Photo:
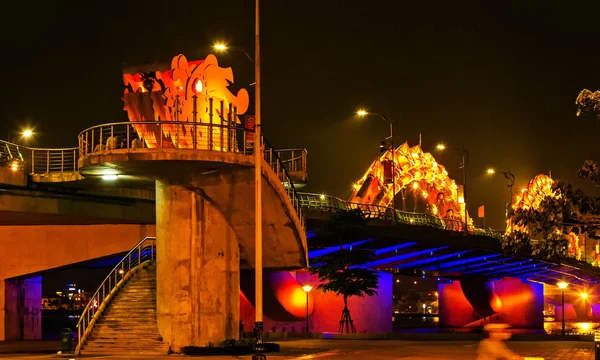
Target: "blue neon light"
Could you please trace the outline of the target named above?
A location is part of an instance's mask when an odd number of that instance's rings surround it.
[[[407,242],[409,243],[405,243],[385,248],[380,249],[375,251],[375,255],[379,255],[395,251],[401,249],[402,249],[416,245],[416,242]]]
[[[396,266],[392,267],[400,269],[404,268],[408,268],[417,266],[430,263],[433,262],[443,260],[449,258],[472,251],[473,250],[468,250],[464,251],[461,251],[461,252],[443,255],[419,260]]]
[[[363,268],[379,266],[381,265],[394,263],[397,262],[415,257],[431,253],[432,252],[449,248],[448,246],[438,247],[433,249],[429,249],[421,251],[413,252],[387,258],[374,261],[358,266],[354,266],[353,268],[359,267]]]
[[[475,266],[481,264],[473,264],[473,262],[481,261],[485,261],[488,259],[492,259],[501,256],[500,254],[487,254],[489,255],[454,261],[445,263],[440,265],[439,269],[462,268],[468,264]],[[438,268],[437,266],[433,266],[429,267],[423,269],[425,270],[437,270]]]
[[[466,274],[476,273],[489,271],[490,272],[494,272],[500,269],[504,269],[508,267],[521,266],[522,266],[522,262],[516,261],[514,261],[514,262],[502,264],[503,263],[495,263],[489,264],[490,268],[480,268],[480,269],[464,271],[463,273]],[[525,260],[528,261],[532,261],[530,260]]]
[[[329,254],[340,250],[340,246],[333,246],[335,247],[330,247],[328,248],[309,251],[309,259]],[[344,249],[351,249],[352,247],[360,245],[374,240],[373,238],[369,238],[369,239],[359,241],[349,244],[345,244],[341,247]]]

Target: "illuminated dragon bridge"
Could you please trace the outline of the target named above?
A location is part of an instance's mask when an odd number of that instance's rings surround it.
[[[438,164],[431,153],[424,152],[418,144],[410,148],[407,142],[392,151],[388,150],[384,153],[371,164],[362,178],[353,185],[353,191],[350,197],[349,202],[387,207],[399,191],[405,199],[406,189],[411,190],[419,193],[419,197],[426,201],[428,212],[433,215],[447,219],[464,221],[464,203],[459,200],[462,196],[454,180],[450,179],[444,166]],[[472,224],[472,218],[468,222]]]
[[[538,209],[543,199],[547,197],[554,197],[558,196],[553,189],[554,180],[550,177],[543,174],[539,174],[534,177],[516,198],[516,202],[513,206],[513,210],[521,209],[526,210],[530,209],[534,210]],[[578,234],[565,227],[567,231],[568,247],[568,256],[581,260],[585,251],[583,242]],[[508,220],[506,232],[507,234],[515,230],[526,232],[529,230],[522,226],[512,226],[513,218]]]
[[[220,68],[216,56],[210,54],[203,60],[190,62],[181,54],[172,59],[170,70],[123,74],[123,80],[126,87],[124,94],[124,108],[138,135],[145,143],[148,148],[162,147],[167,148],[190,148],[215,150],[230,151],[227,146],[234,146],[229,140],[231,126],[240,123],[238,116],[246,112],[249,104],[249,95],[245,89],[241,89],[234,95],[228,88],[233,81],[233,73],[231,68]],[[160,127],[149,123],[139,124],[134,123],[171,120],[182,122],[210,124],[210,127],[164,125]]]

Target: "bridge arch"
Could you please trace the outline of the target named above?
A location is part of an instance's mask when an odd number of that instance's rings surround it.
[[[404,200],[407,191],[415,192],[417,196],[427,202],[427,213],[446,219],[448,210],[452,210],[453,219],[463,222],[465,213],[464,204],[459,202],[459,188],[454,180],[450,178],[445,167],[437,162],[431,153],[423,151],[420,145],[411,146],[406,142],[392,150],[387,151],[373,161],[361,179],[354,184],[352,194],[349,198],[349,202],[367,205],[389,206],[394,196],[400,192]],[[393,164],[395,189],[392,184],[392,160]]]

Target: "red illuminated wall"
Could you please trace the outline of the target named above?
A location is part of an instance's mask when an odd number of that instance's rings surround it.
[[[378,295],[362,298],[352,297],[347,301],[357,332],[378,333],[392,331],[392,274],[380,272]],[[330,293],[325,294],[316,289],[319,284],[316,276],[304,271],[292,272],[298,283],[313,285],[312,295],[314,300],[314,309],[309,316],[309,331],[314,332],[337,332],[343,306],[343,299]],[[282,332],[284,327],[286,332],[303,332],[306,326],[304,318],[294,321],[278,321],[264,316],[264,331],[273,331]],[[244,331],[251,331],[254,324],[254,307],[242,293],[240,317],[244,325]],[[298,302],[302,301],[306,305],[305,295],[302,299],[298,298]],[[313,303],[309,303],[310,308]]]
[[[496,313],[492,316],[493,321],[506,323],[515,328],[528,328],[543,329],[543,285],[512,278],[491,282],[492,295],[490,301],[490,305]],[[440,317],[439,323],[440,327],[455,328],[466,327],[479,327],[484,325],[484,321],[471,305],[465,296],[460,285],[460,280],[449,284],[442,284],[438,286]]]

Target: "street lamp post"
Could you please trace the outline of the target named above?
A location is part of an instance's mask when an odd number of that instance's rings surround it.
[[[395,178],[395,151],[393,133],[393,119],[391,115],[391,110],[390,112],[390,116],[389,120],[384,116],[378,113],[372,113],[367,111],[363,109],[361,109],[356,112],[357,116],[363,117],[369,115],[379,116],[382,119],[389,124],[389,128],[390,134],[388,138],[390,142],[392,161],[392,204],[394,216],[394,222],[396,219],[396,206],[395,197],[396,193]]]
[[[510,213],[509,213],[512,208],[513,198],[512,188],[513,188],[515,181],[515,175],[514,175],[509,168],[507,172],[501,172],[504,176],[508,182],[507,185],[508,190],[509,188],[509,197],[510,195],[509,204],[508,202],[509,206],[508,212],[506,212],[506,218],[509,219],[510,217]],[[491,168],[490,167],[487,171],[488,174],[492,175],[496,173],[495,169]],[[509,232],[512,232],[512,222],[509,222]]]
[[[461,158],[461,162],[459,168],[462,169],[463,175],[463,192],[464,214],[464,227],[463,232],[466,237],[468,234],[468,218],[467,185],[467,166],[469,159],[469,152],[465,149],[464,145],[460,148],[455,148],[455,149]],[[439,150],[442,151],[446,149],[446,146],[442,144],[439,144],[435,147]]]
[[[255,72],[255,127],[254,144],[255,166],[255,334],[256,338],[255,353],[263,351],[262,337],[263,333],[263,258],[262,248],[263,244],[262,229],[262,171],[261,167],[262,161],[261,116],[261,100],[260,53],[259,0],[255,0]],[[255,354],[252,359],[265,359],[264,354]]]
[[[308,338],[309,328],[309,293],[313,288],[313,286],[308,284],[305,285],[301,288],[305,291],[306,295],[306,332]]]
[[[568,283],[567,283],[563,281],[557,283],[557,285],[561,290],[561,300],[562,330],[562,335],[565,335],[565,311],[564,304],[565,306],[564,296],[565,290],[568,286]]]

